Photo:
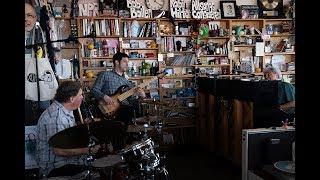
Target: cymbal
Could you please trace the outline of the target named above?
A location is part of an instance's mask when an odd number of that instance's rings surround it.
[[[132,133],[132,132],[136,133],[140,132],[144,132],[144,128],[143,125],[128,125],[127,132]],[[155,127],[152,126],[150,126],[146,128],[147,131],[151,130]]]
[[[122,122],[118,121],[105,120],[103,121],[98,121],[87,124],[82,124],[68,128],[64,130],[59,132],[51,137],[49,140],[49,145],[55,148],[70,149],[81,148],[88,147],[89,139],[89,134],[88,127],[89,127],[91,134],[94,138],[96,138],[98,144],[101,143],[105,142],[107,138],[119,138],[123,136],[124,137],[126,132],[125,131],[125,126]]]

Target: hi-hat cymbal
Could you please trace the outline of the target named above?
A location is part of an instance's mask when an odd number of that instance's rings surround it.
[[[85,124],[78,125],[64,130],[59,132],[51,137],[49,140],[49,145],[56,148],[69,149],[81,148],[88,147],[89,139],[88,131],[88,127],[89,127],[91,134],[91,135],[99,141],[99,143],[103,143],[108,138],[118,138],[123,136],[124,137],[126,132],[125,131],[125,125],[122,123],[118,121],[104,120],[105,121],[100,121],[89,123],[88,126]]]

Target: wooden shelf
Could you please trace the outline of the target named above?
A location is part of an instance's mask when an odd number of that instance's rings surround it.
[[[194,65],[175,65],[173,66],[160,66],[163,68],[178,68],[187,67],[191,67]]]
[[[240,35],[242,36],[238,35],[240,36],[235,35],[235,37],[257,37],[262,36],[260,34],[257,34],[253,35]]]
[[[200,55],[200,57],[225,57],[229,56],[226,54],[222,54],[224,55]]]
[[[294,75],[295,73],[295,71],[284,71],[286,72],[281,72],[282,75]],[[263,76],[263,72],[259,72],[261,73],[252,73],[255,75],[259,76]]]
[[[228,39],[231,37],[229,36],[225,36],[221,37],[207,37],[201,38],[201,40],[214,39]]]
[[[157,60],[157,57],[153,58],[130,58],[128,59],[134,61],[143,60]]]
[[[295,55],[295,52],[274,52],[270,53],[265,53],[266,56],[275,55]]]
[[[158,48],[121,48],[124,50],[158,50]]]
[[[121,36],[119,35],[111,35],[107,36],[97,36],[94,38],[118,38]]]
[[[161,35],[159,36],[166,37],[191,37],[191,35],[177,35],[173,34],[171,35]]]
[[[157,38],[155,37],[122,37],[123,40],[154,40]]]
[[[82,57],[82,59],[111,59],[114,57]]]
[[[248,45],[246,44],[240,44],[238,45],[234,45],[234,47],[255,47],[255,44]]]
[[[162,78],[169,79],[176,79],[191,78],[195,76],[192,74],[190,75],[181,75],[177,76],[179,75],[169,76],[165,76]]]
[[[230,66],[230,64],[217,64],[213,65],[193,65],[191,66],[198,67],[215,67],[226,66]]]
[[[135,80],[148,79],[155,77],[156,76],[136,76],[134,77],[129,77],[129,80]]]
[[[102,70],[111,69],[114,67],[83,67],[83,70]]]
[[[281,18],[277,19],[263,19],[266,21],[289,21],[294,19],[291,18]]]
[[[271,37],[276,37],[289,36],[295,36],[295,34],[285,33],[287,34],[281,34],[273,35],[275,34],[271,35],[269,36]]]
[[[183,53],[195,53],[195,51],[173,51],[171,52],[161,52],[161,54],[165,54],[172,53],[176,54]]]
[[[290,74],[294,75],[295,73],[295,71],[284,71],[286,72],[281,72],[282,75],[292,75]]]

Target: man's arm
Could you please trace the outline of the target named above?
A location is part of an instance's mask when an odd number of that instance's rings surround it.
[[[97,78],[93,85],[92,92],[95,98],[99,100],[100,99],[104,99],[102,98],[106,95],[102,92],[102,88],[105,82],[104,83],[105,79],[105,73],[101,73]]]
[[[295,101],[291,101],[280,105],[280,109],[282,110],[286,110],[291,108],[295,108]]]

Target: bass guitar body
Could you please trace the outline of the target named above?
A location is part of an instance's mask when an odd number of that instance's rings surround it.
[[[103,99],[99,100],[98,105],[99,108],[105,117],[106,116],[107,118],[111,118],[115,116],[117,111],[119,110],[121,103],[118,98],[128,87],[127,85],[122,85],[124,86],[119,87],[117,91],[112,95],[108,96],[111,97],[113,99],[114,103],[115,104],[107,104]]]

